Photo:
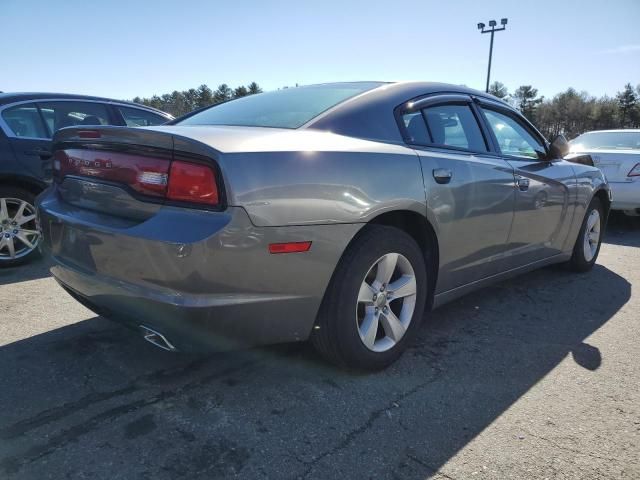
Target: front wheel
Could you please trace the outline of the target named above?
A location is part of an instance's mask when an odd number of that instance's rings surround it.
[[[601,201],[595,196],[591,202],[586,212],[578,237],[574,246],[572,257],[568,263],[568,267],[572,270],[578,272],[585,272],[591,269],[596,261],[600,250],[604,226],[605,216]]]
[[[427,277],[423,253],[412,237],[397,228],[370,224],[348,248],[338,266],[324,299],[312,337],[312,342],[322,355],[337,365],[364,370],[376,370],[386,367],[398,358],[415,335],[422,319],[427,293]]]
[[[28,191],[19,188],[9,187],[0,187],[0,268],[18,265],[30,260],[39,254],[37,246],[40,240],[40,231],[37,224],[35,206],[35,195]]]

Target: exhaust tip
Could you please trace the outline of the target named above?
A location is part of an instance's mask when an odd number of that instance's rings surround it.
[[[145,340],[159,348],[164,350],[174,352],[178,350],[165,336],[158,332],[144,325],[139,325],[139,327],[142,331],[144,340]]]

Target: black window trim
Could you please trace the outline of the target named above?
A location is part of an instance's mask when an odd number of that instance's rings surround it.
[[[525,162],[549,162],[549,145],[547,141],[527,119],[521,114],[505,105],[478,97],[474,97],[474,103],[476,103],[478,108],[478,112],[481,116],[482,120],[485,125],[494,147],[496,153],[502,157],[509,160]],[[544,158],[535,158],[510,155],[502,152],[500,148],[499,143],[484,113],[484,109],[494,111],[510,118],[517,123],[535,139],[538,140],[545,150]]]
[[[418,97],[405,102],[394,109],[394,115],[403,140],[408,146],[439,151],[447,151],[464,154],[479,155],[489,155],[499,153],[495,151],[495,147],[485,124],[485,119],[479,117],[479,113],[474,106],[474,102],[471,96],[466,94],[442,92]],[[412,141],[404,124],[403,118],[404,114],[420,112],[423,118],[427,132],[431,140],[434,140],[431,131],[424,115],[424,109],[441,105],[461,105],[466,106],[471,110],[472,114],[475,119],[484,141],[486,150],[482,151],[460,147],[431,143],[425,144]]]

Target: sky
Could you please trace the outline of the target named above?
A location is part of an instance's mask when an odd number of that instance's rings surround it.
[[[476,23],[508,17],[507,31],[496,33],[491,78],[502,82],[512,91],[520,85],[532,85],[548,98],[570,87],[596,95],[614,95],[628,82],[640,85],[640,0],[513,0],[383,1],[329,0],[313,1],[265,0],[220,1],[172,0],[118,0],[100,1],[0,0],[0,91],[38,91],[78,93],[125,99],[193,88],[205,83],[213,88],[224,82],[233,87],[255,81],[267,91],[287,86],[337,81],[370,80],[418,80],[439,81],[484,89],[490,35],[480,35]]]

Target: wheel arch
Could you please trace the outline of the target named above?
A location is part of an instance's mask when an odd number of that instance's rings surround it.
[[[382,225],[396,228],[410,235],[416,242],[424,253],[424,260],[427,273],[428,285],[427,308],[431,309],[439,271],[439,244],[437,236],[433,227],[426,217],[414,211],[408,210],[396,210],[383,213],[373,218],[362,227],[351,239],[347,244],[338,262],[325,291],[326,292],[333,281],[336,270],[344,255],[365,231],[367,226],[372,225]]]
[[[12,187],[21,188],[30,192],[37,196],[40,193],[47,187],[46,183],[37,180],[27,176],[0,174],[0,187],[7,186]]]
[[[428,285],[427,308],[431,309],[439,271],[439,242],[434,228],[426,217],[414,211],[406,210],[395,210],[397,211],[386,212],[375,217],[367,224],[372,224],[383,225],[393,227],[403,231],[411,236],[418,244],[423,252],[427,276]]]
[[[611,200],[610,195],[608,190],[603,187],[599,187],[594,193],[593,198],[598,198],[601,202],[605,211],[605,218],[607,218],[610,212],[611,206]]]

